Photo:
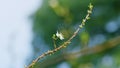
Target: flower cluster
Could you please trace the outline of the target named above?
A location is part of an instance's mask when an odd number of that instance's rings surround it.
[[[61,40],[65,39],[64,38],[62,33],[60,31],[60,34],[57,30],[56,36]]]
[[[64,38],[62,33],[57,31],[57,33],[55,35],[54,33],[52,37],[55,41],[56,40],[59,38],[61,40],[65,39]]]

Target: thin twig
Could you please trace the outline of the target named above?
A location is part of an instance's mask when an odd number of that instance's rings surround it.
[[[120,41],[120,36],[118,36],[113,38],[109,40],[108,40],[103,43],[95,45],[94,46],[94,47],[83,49],[79,51],[65,54],[60,55],[52,57],[49,59],[44,60],[41,64],[41,61],[39,64],[41,65],[37,65],[40,66],[42,68],[47,68],[52,65],[57,64],[66,60],[73,59],[74,58],[75,59],[79,59],[77,58],[81,59],[81,57],[93,55],[98,54],[107,50],[110,50],[115,48],[119,46],[120,44],[119,39]],[[52,61],[55,60],[57,61]]]
[[[85,19],[82,20],[82,22],[73,34],[68,40],[58,47],[52,50],[49,50],[41,55],[39,57],[32,61],[32,63],[27,67],[25,68],[32,68],[39,60],[48,55],[54,54],[56,52],[62,49],[63,48],[67,47],[68,45],[69,43],[70,45],[71,40],[75,37],[80,30],[82,27],[83,29],[83,25],[84,26],[86,21],[88,20],[90,15],[92,12],[93,7],[90,2],[90,5],[87,7],[89,7],[88,12],[85,18]]]

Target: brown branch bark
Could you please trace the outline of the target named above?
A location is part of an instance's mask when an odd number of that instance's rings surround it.
[[[90,3],[88,7],[89,7],[87,14],[83,20],[82,21],[82,22],[73,34],[70,38],[61,45],[58,47],[52,50],[49,50],[41,55],[39,57],[32,61],[32,63],[25,68],[31,68],[41,59],[49,55],[53,54],[58,51],[62,49],[67,47],[70,43],[72,39],[76,36],[80,29],[84,27],[82,26],[84,26],[86,21],[88,20],[90,15],[92,12],[93,7],[91,3]]]
[[[113,49],[114,48],[119,45],[120,45],[120,36],[118,36],[105,42],[101,44],[97,45],[95,45],[95,46],[91,48],[83,49],[80,51],[73,53],[71,53],[60,55],[56,57],[50,58],[46,60],[45,60],[41,63],[40,61],[38,67],[42,68],[46,68],[51,66],[57,64],[66,60],[77,58],[83,57],[87,55],[96,54],[103,52],[107,50]],[[54,60],[56,61],[53,61]]]

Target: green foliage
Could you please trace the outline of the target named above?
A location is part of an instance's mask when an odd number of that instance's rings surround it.
[[[86,23],[85,27],[82,31],[81,29],[80,35],[76,35],[78,36],[74,39],[73,40],[71,44],[64,52],[66,53],[66,51],[70,52],[75,50],[76,51],[77,51],[81,48],[78,47],[83,47],[84,49],[84,45],[88,47],[92,47],[89,44],[89,42],[93,43],[97,41],[98,42],[100,41],[94,40],[94,37],[100,34],[104,36],[105,40],[109,40],[109,39],[117,36],[120,35],[120,33],[119,29],[113,32],[108,32],[105,28],[108,23],[112,21],[116,21],[118,18],[120,14],[120,7],[119,9],[120,4],[120,0],[44,0],[42,5],[36,12],[33,16],[34,25],[33,28],[34,31],[37,36],[38,37],[35,37],[35,41],[39,38],[38,36],[40,36],[45,43],[49,48],[54,48],[53,38],[55,41],[57,39],[56,44],[59,44],[60,40],[59,39],[58,41],[56,36],[55,34],[57,30],[61,32],[64,36],[65,39],[68,39],[73,33],[78,26],[81,28],[82,28],[84,24],[83,22],[83,25],[78,25],[84,21],[84,19],[83,19],[87,13],[92,13],[88,10],[89,11],[85,11],[89,8],[87,6],[90,2],[94,4],[93,12],[89,21],[87,22]],[[87,68],[84,66],[88,66],[90,68],[105,68],[105,66],[103,66],[102,61],[100,61],[106,54],[110,54],[114,60],[115,61],[115,65],[112,66],[118,66],[113,68],[118,68],[119,64],[120,66],[119,58],[120,56],[119,51],[120,50],[115,48],[108,51],[105,51],[101,53],[90,55],[85,56],[81,58],[75,59],[71,60],[73,61],[67,60],[61,61],[63,62],[65,61],[71,65],[71,68]],[[57,66],[60,63],[56,63],[52,68]],[[114,22],[114,23],[119,24],[118,22]],[[39,46],[40,46],[40,44],[36,44]],[[113,52],[109,52],[112,50],[113,50]],[[61,54],[62,54],[62,52],[58,53]],[[56,1],[57,2],[54,2],[52,1]],[[74,49],[78,48],[77,50]],[[86,18],[89,19],[89,18],[90,17]],[[35,43],[34,41],[33,43]],[[42,51],[42,48],[41,49]],[[39,67],[39,64],[38,65]],[[99,65],[100,64],[102,65]]]

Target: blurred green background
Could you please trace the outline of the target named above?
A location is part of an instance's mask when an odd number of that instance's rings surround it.
[[[88,8],[88,6],[90,2],[94,5],[93,12],[91,16],[91,19],[87,21],[85,26],[84,28],[80,30],[79,34],[73,39],[71,44],[66,48],[54,54],[55,55],[48,56],[41,60],[36,64],[34,68],[120,68],[120,52],[119,54],[120,48],[120,4],[120,0],[43,0],[42,6],[31,16],[33,20],[33,25],[34,37],[33,42],[34,54],[32,58],[36,58],[37,57],[41,54],[48,50],[54,49],[52,35],[56,33],[58,31],[62,33],[64,35],[65,39],[65,40],[62,41],[58,40],[56,41],[57,47],[63,42],[69,38],[77,28],[81,22],[84,17],[86,16]]]

